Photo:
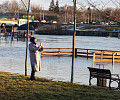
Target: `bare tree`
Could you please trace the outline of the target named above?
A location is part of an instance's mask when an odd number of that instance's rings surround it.
[[[100,9],[94,2],[91,1],[93,0],[86,0],[89,5],[90,6],[97,10],[97,13],[98,11],[100,15],[103,19],[101,20],[108,21],[106,22],[111,21],[112,21],[120,23],[120,21],[118,20],[120,16],[118,13],[119,13],[118,6],[118,2],[114,2],[113,0],[109,0],[105,3],[101,0],[99,1],[101,1],[101,5],[102,5]],[[114,8],[106,8],[106,6],[111,2],[116,6],[117,10],[114,10]],[[118,18],[117,19],[117,17],[118,17]]]
[[[39,17],[43,17],[42,16],[43,11],[41,6],[39,5],[31,5],[31,14],[32,12],[35,17],[35,19],[42,19]]]
[[[4,3],[3,1],[2,7],[3,5],[2,9],[4,13],[9,12],[10,12],[9,5],[10,5],[9,1],[5,1]]]

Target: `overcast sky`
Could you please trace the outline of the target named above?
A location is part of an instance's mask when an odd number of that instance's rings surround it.
[[[98,8],[99,7],[105,5],[107,6],[105,7],[118,7],[118,5],[120,1],[120,0],[90,0],[88,1],[92,1],[92,3],[96,4]],[[31,4],[34,4],[39,5],[43,7],[44,7],[44,9],[48,10],[49,8],[50,2],[53,0],[31,0]],[[62,6],[66,4],[69,5],[73,5],[72,1],[74,0],[58,0],[59,2],[59,6]],[[77,7],[79,4],[83,4],[87,6],[88,6],[87,2],[86,1],[88,0],[77,0],[77,5],[78,3]],[[4,3],[2,2],[7,1],[5,0],[0,0],[0,3]],[[21,0],[17,0],[15,1],[21,2]],[[11,0],[7,0],[8,1],[13,1]],[[55,2],[57,1],[55,0],[54,0]],[[22,0],[24,1],[26,0]]]

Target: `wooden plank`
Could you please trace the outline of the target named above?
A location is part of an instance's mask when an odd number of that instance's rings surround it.
[[[120,58],[120,56],[116,56],[115,54],[114,58]]]
[[[97,51],[103,51],[107,52],[105,51],[110,52],[120,52],[120,51],[118,51],[106,50],[94,49],[88,49],[80,48],[76,48],[79,50],[84,50]]]
[[[120,62],[120,59],[114,59],[115,62]]]
[[[76,56],[83,57],[88,57],[86,56],[88,55],[78,55]],[[89,57],[94,57],[92,56],[88,56]]]
[[[41,53],[59,53],[59,51],[44,51]]]
[[[59,53],[59,51],[42,51],[44,52],[40,52],[43,53]],[[65,51],[60,51],[60,53],[71,53],[73,52]]]
[[[104,52],[94,52],[99,54],[104,53],[120,53],[120,52],[106,52],[102,51]]]
[[[86,54],[87,56],[87,53],[88,52],[77,52],[77,54]],[[93,53],[88,53],[89,54],[93,55]]]
[[[112,59],[96,59],[93,61],[110,61],[111,63]]]
[[[112,56],[95,56],[95,58],[111,58],[112,60]]]
[[[62,56],[73,56],[71,55],[59,55]]]
[[[43,54],[40,56],[44,57],[42,56],[73,56],[71,55],[64,55],[52,54]]]
[[[46,49],[58,49],[56,50],[61,49],[73,49],[71,48],[43,48]]]
[[[95,56],[95,58],[111,58],[112,60],[113,56]],[[114,58],[120,58],[120,56],[114,56]]]
[[[73,52],[65,51],[60,51],[60,53],[71,53]]]
[[[58,56],[58,54],[43,54],[40,56]]]
[[[95,59],[95,61],[105,61],[112,62],[112,59]],[[115,62],[120,62],[120,60],[116,60],[114,59]]]

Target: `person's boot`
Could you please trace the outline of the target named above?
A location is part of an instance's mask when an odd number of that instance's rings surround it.
[[[35,80],[35,77],[30,77],[30,80]]]
[[[34,70],[31,74],[30,80],[35,80],[35,73]]]

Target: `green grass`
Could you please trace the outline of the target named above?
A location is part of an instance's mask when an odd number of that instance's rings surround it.
[[[29,80],[29,76],[27,76],[16,74],[12,74],[5,72],[0,72],[0,100],[120,100],[120,92],[118,91],[109,90],[108,88],[102,88],[94,86],[89,86],[74,84],[62,82],[54,82],[51,80],[46,79],[42,78],[36,78],[36,81],[31,81]]]
[[[98,28],[99,28],[109,31],[115,30],[119,30],[120,28],[120,26],[118,25],[89,25],[84,28],[88,29],[95,28],[93,29]]]

